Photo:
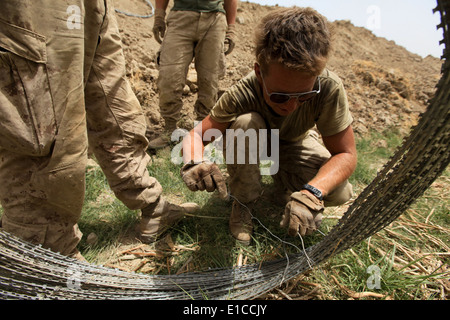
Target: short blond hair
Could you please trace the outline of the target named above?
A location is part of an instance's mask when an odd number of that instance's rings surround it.
[[[263,72],[267,72],[267,67],[270,62],[277,62],[289,68],[305,72],[314,75],[319,75],[325,67],[330,55],[332,39],[330,25],[327,19],[312,8],[305,8],[294,7],[290,8],[284,8],[275,10],[264,17],[260,23],[256,31],[256,59],[262,68]]]

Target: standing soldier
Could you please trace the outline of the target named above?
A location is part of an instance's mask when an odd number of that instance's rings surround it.
[[[159,56],[159,71],[158,86],[160,98],[160,111],[165,123],[164,132],[157,138],[150,141],[149,148],[158,149],[169,145],[171,133],[176,129],[182,107],[182,95],[189,66],[194,57],[198,84],[198,97],[194,107],[196,119],[200,121],[207,116],[210,110],[217,100],[218,84],[224,57],[224,46],[226,46],[226,55],[232,52],[235,45],[235,23],[237,8],[237,0],[201,0],[197,1],[183,0],[174,0],[174,6],[165,20],[169,0],[156,0],[155,12],[154,33],[155,39],[162,44]]]
[[[143,241],[152,241],[165,230],[183,216],[186,210],[195,210],[195,204],[173,205],[162,198],[162,187],[156,179],[148,175],[149,156],[145,152],[149,141],[145,138],[146,122],[140,106],[126,78],[124,58],[118,28],[111,0],[3,0],[0,12],[0,123],[0,199],[4,211],[0,222],[4,230],[25,240],[68,256],[83,259],[77,248],[82,235],[77,224],[81,214],[85,191],[85,170],[89,143],[116,196],[130,209],[142,211],[140,234]]]

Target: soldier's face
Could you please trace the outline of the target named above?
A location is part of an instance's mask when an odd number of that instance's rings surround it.
[[[289,69],[278,63],[269,63],[267,72],[264,74],[258,64],[255,64],[255,71],[262,89],[265,101],[273,110],[276,113],[281,116],[286,116],[292,113],[306,101],[312,98],[320,92],[320,82],[316,76],[313,76],[304,72]]]

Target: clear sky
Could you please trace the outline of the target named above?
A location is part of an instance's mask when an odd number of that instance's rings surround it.
[[[439,13],[434,14],[433,10],[436,6],[436,0],[269,0],[247,0],[250,2],[266,5],[293,6],[311,7],[315,9],[325,16],[331,21],[338,20],[350,20],[355,26],[364,27],[370,30],[376,35],[393,41],[411,51],[424,57],[430,55],[440,58],[444,47],[438,44],[443,38],[441,29],[437,30],[436,26],[440,23],[440,17]]]

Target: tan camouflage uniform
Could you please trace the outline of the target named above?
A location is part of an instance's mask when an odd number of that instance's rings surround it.
[[[148,175],[147,168],[149,157],[145,152],[148,142],[145,137],[146,125],[145,118],[125,76],[125,63],[118,29],[111,0],[6,0],[1,3],[0,18],[0,154],[0,191],[1,203],[4,210],[1,223],[4,230],[68,256],[75,256],[79,254],[76,247],[81,237],[77,224],[83,206],[85,187],[85,168],[87,157],[88,141],[116,196],[131,209],[140,209],[156,201],[163,190],[157,180]]]
[[[158,88],[160,92],[160,111],[166,123],[166,132],[174,129],[178,120],[180,120],[182,105],[182,95],[189,66],[193,59],[197,73],[198,91],[198,97],[194,107],[197,120],[201,120],[207,116],[217,99],[219,76],[221,72],[220,58],[223,54],[225,36],[227,29],[227,22],[225,13],[223,9],[219,10],[223,3],[219,6],[222,1],[203,1],[203,6],[199,2],[198,7],[192,6],[184,8],[184,2],[175,0],[175,6],[170,12],[167,18],[167,31],[163,40],[160,53],[159,66],[160,75],[158,79]],[[207,8],[212,6],[211,11],[206,13]],[[200,9],[205,6],[205,10]]]

